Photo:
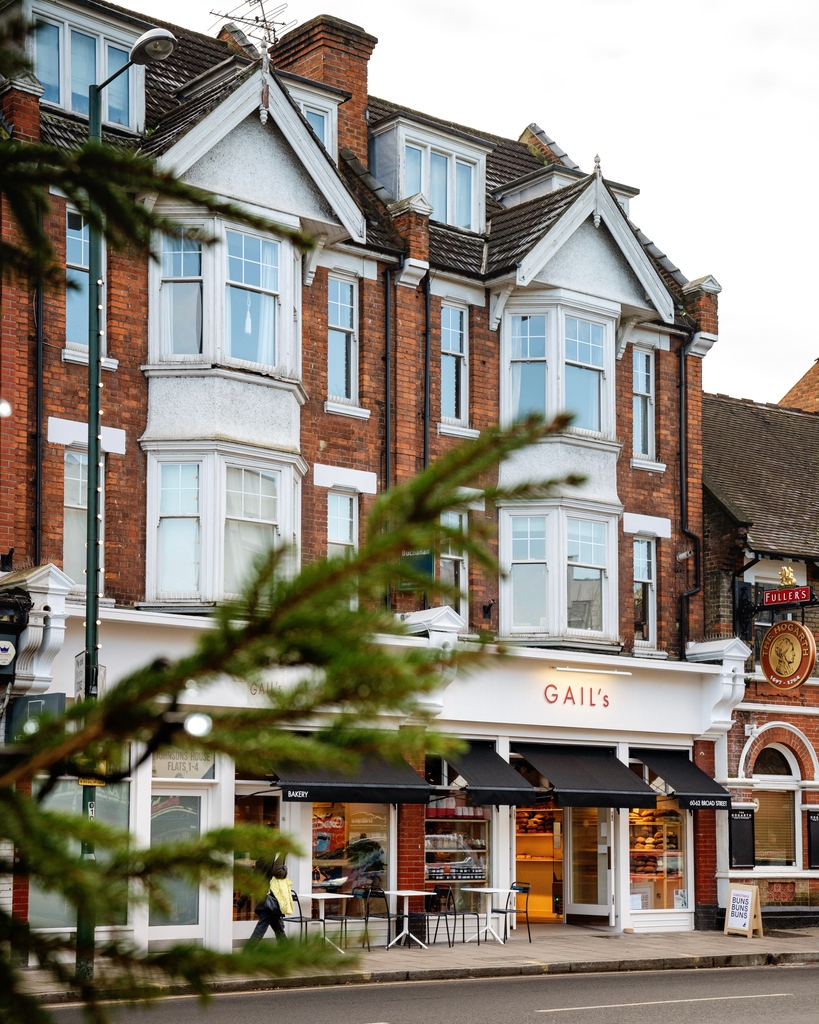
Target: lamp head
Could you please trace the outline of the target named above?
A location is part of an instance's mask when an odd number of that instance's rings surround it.
[[[161,28],[155,28],[149,30],[137,39],[130,51],[129,58],[132,63],[138,65],[145,65],[164,60],[171,55],[177,44],[176,37],[169,30]]]

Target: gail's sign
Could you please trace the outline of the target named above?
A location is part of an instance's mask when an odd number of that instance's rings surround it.
[[[601,687],[584,685],[580,686],[574,685],[559,686],[551,682],[544,688],[544,698],[548,704],[574,705],[593,708],[598,707],[607,708],[609,704],[609,696]]]

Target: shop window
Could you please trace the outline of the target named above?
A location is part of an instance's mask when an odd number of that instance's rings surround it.
[[[278,796],[252,792],[247,794],[237,793],[234,805],[234,822],[236,826],[244,825],[261,826],[277,830],[280,822],[280,801]],[[254,910],[256,899],[234,885],[233,900],[233,921],[256,921]],[[248,869],[254,869],[255,860],[250,851],[237,851],[234,855],[234,863]],[[270,781],[261,776],[260,781]],[[248,778],[244,772],[242,778]],[[237,782],[237,789],[241,785]]]
[[[656,809],[636,808],[629,811],[630,905],[632,910],[690,910],[687,885],[686,816],[679,808],[677,800],[658,796]]]
[[[313,803],[312,830],[312,877],[314,890],[348,892],[358,885],[388,886],[390,806],[385,804],[335,803]],[[361,908],[351,905],[349,913],[354,914]]]
[[[77,908],[58,893],[40,887],[36,880],[31,879],[29,891],[29,923],[32,928],[75,928],[77,921]],[[130,781],[123,781],[96,787],[94,795],[96,820],[103,824],[127,833],[129,829],[130,811]],[[45,808],[50,811],[82,818],[83,787],[77,785],[76,780],[59,780],[45,802]],[[125,925],[127,921],[124,913],[121,918],[99,921],[99,925]],[[98,848],[96,854],[98,861],[104,864],[104,858],[110,856],[104,849]],[[75,844],[78,859],[80,854],[79,844]],[[36,790],[40,783],[35,783]]]

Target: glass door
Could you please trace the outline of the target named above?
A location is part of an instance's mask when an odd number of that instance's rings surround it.
[[[166,908],[152,907],[149,916],[151,939],[164,938],[193,940],[204,937],[204,911],[201,886],[178,874],[169,873],[162,886],[167,904]],[[206,793],[187,790],[161,791],[155,787],[151,797],[151,846],[196,840],[204,830],[203,812],[206,799]]]
[[[567,810],[568,822],[567,838],[568,888],[566,903],[566,913],[594,917],[605,917],[610,924],[614,924],[614,909],[612,895],[612,856],[613,812],[607,808],[573,807]]]

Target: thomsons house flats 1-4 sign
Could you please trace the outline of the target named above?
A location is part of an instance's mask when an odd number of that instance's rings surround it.
[[[761,669],[768,682],[778,690],[788,690],[798,687],[811,676],[816,662],[816,646],[812,632],[798,622],[791,620],[775,623],[766,633],[761,646],[760,657]]]

